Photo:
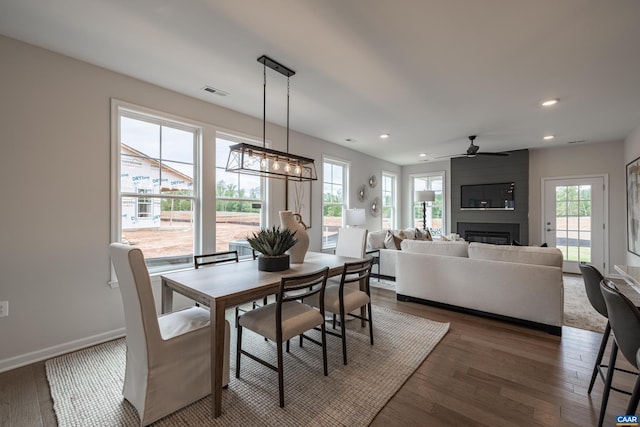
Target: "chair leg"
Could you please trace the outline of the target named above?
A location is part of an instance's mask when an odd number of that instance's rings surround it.
[[[321,325],[321,338],[322,346],[323,358],[323,362],[324,376],[328,376],[327,350],[326,339],[326,327],[324,321]]]
[[[286,352],[289,353],[290,351],[290,340],[287,340],[286,343]]]
[[[371,345],[375,344],[374,343],[373,333],[372,318],[372,307],[370,302],[368,305],[368,321],[369,325],[370,341]]]
[[[277,342],[277,349],[278,371],[279,393],[279,404],[282,409],[284,406],[284,391],[283,368],[283,362],[282,341]]]
[[[302,333],[299,337],[299,345],[302,349],[303,345],[303,337]]]
[[[602,362],[603,357],[610,334],[611,328],[609,321],[608,320],[603,337],[601,343],[597,357],[595,362],[590,383],[588,390],[588,394],[590,394],[594,385],[596,377],[598,376],[599,368]]]
[[[341,307],[340,320],[341,337],[342,341],[343,359],[343,364],[347,366],[347,355],[346,340],[346,336],[345,317],[344,308]]]
[[[336,329],[336,314],[334,313],[333,315],[332,328],[335,329]]]
[[[640,398],[640,375],[636,380],[633,391],[631,396],[626,410],[625,415],[635,415]]]
[[[607,375],[603,393],[601,406],[599,418],[598,427],[602,427],[605,415],[613,377],[615,369],[615,364],[617,356],[618,348],[616,341],[614,340],[612,346],[610,358],[609,363],[609,367],[607,370]]]
[[[240,378],[240,365],[241,353],[242,331],[242,326],[238,326],[237,330],[237,334],[236,365],[236,378]]]
[[[235,328],[238,328],[239,309],[240,308],[236,306],[235,311]]]

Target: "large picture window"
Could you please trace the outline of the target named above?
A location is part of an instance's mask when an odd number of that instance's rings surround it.
[[[413,191],[412,198],[415,191],[430,190],[435,192],[435,202],[427,202],[426,209],[424,213],[426,220],[426,226],[430,231],[433,236],[439,236],[446,234],[445,227],[445,209],[446,205],[444,188],[445,184],[445,177],[444,172],[438,172],[421,175],[412,176]],[[423,203],[413,201],[413,226],[422,229],[425,225],[423,222]]]
[[[253,254],[245,237],[260,229],[262,222],[262,208],[265,204],[263,184],[265,178],[225,171],[230,146],[239,142],[252,143],[251,141],[228,134],[218,133],[216,140],[216,251],[239,250],[239,257],[247,257]]]
[[[346,162],[334,159],[325,158],[323,161],[323,193],[322,246],[323,249],[333,248],[336,246],[338,229],[343,226],[343,218],[344,212],[348,205],[348,182],[349,168]]]
[[[117,124],[117,148],[116,159],[118,179],[117,202],[116,240],[136,246],[142,249],[150,271],[158,271],[183,265],[191,265],[198,219],[195,214],[199,199],[197,172],[198,150],[201,133],[200,127],[166,117],[118,107]]]

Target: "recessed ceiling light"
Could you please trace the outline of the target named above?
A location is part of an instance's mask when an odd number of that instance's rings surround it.
[[[425,153],[420,153],[419,156],[421,157],[425,157],[428,155]]]
[[[557,98],[552,99],[545,100],[540,104],[543,106],[547,107],[552,106],[558,103],[559,99]]]
[[[554,135],[547,135],[542,138],[545,140],[550,140],[554,138]]]
[[[229,93],[219,89],[209,86],[205,86],[201,88],[201,89],[207,92],[220,96],[225,96],[229,95]]]
[[[382,139],[386,139],[390,137],[390,134],[388,133],[384,133],[380,135],[381,140]]]

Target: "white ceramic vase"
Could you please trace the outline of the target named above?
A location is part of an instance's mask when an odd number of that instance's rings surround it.
[[[304,259],[309,247],[309,237],[305,225],[302,221],[300,213],[294,213],[290,211],[279,211],[281,227],[296,232],[295,237],[297,240],[296,244],[286,252],[290,255],[290,262],[293,264],[303,263]]]

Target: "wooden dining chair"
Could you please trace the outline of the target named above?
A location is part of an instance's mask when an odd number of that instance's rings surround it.
[[[329,268],[325,268],[309,274],[282,277],[277,295],[276,302],[255,309],[239,316],[237,335],[236,372],[236,378],[240,378],[241,356],[242,354],[277,372],[278,373],[279,401],[280,407],[284,407],[284,369],[282,344],[299,335],[301,340],[306,339],[322,347],[322,351],[324,375],[328,375],[324,311],[324,304],[320,304],[318,310],[300,301],[301,298],[317,295],[323,300]],[[242,337],[244,328],[248,329],[276,343],[277,359],[277,367],[261,358],[242,349]],[[321,336],[321,342],[303,333],[320,326]],[[286,351],[289,352],[289,344]]]
[[[229,251],[223,251],[193,256],[195,269],[199,269],[200,267],[214,265],[229,262],[239,262],[239,255],[237,250],[231,250]],[[237,329],[239,313],[242,312],[246,312],[246,310],[236,305],[235,310],[235,326]],[[251,304],[254,309],[259,305],[255,301]],[[267,305],[267,297],[264,296],[263,305]],[[256,254],[254,250],[253,255],[254,260],[257,256]],[[195,306],[198,306],[197,302]]]
[[[370,277],[373,259],[369,258],[361,261],[345,263],[343,269],[339,284],[327,284],[324,299],[324,310],[339,316],[340,333],[335,332],[335,316],[333,320],[333,330],[326,330],[327,334],[342,338],[343,362],[347,366],[346,317],[350,316],[361,320],[362,327],[366,321],[369,327],[370,343],[374,345],[372,314],[370,290]],[[320,295],[315,295],[304,301],[318,308],[321,304]],[[366,306],[368,310],[368,317],[357,314],[357,309]]]

